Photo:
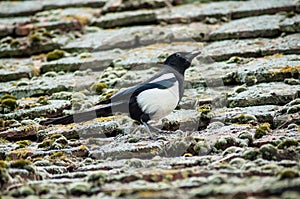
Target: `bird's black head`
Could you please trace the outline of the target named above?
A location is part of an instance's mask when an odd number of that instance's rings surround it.
[[[166,65],[170,66],[175,69],[179,72],[182,73],[184,73],[185,70],[190,67],[192,60],[202,52],[199,51],[195,51],[197,52],[178,52],[173,54],[168,57],[164,63]]]

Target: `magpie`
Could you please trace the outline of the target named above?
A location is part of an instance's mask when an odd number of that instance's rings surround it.
[[[95,106],[87,110],[71,115],[64,116],[56,118],[52,118],[41,122],[42,125],[59,124],[68,124],[70,123],[87,121],[99,117],[104,117],[113,115],[115,113],[126,113],[134,120],[136,120],[139,124],[143,124],[150,138],[153,138],[147,122],[150,120],[157,120],[171,113],[179,103],[183,95],[184,89],[184,76],[185,72],[190,66],[193,59],[201,53],[199,50],[194,52],[178,52],[168,56],[159,72],[151,78],[145,82],[125,89],[118,92],[108,99],[101,102]]]

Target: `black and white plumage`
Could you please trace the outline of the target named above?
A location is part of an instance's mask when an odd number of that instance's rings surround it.
[[[171,113],[176,107],[182,98],[184,90],[184,74],[186,69],[190,67],[193,58],[200,54],[200,52],[178,52],[169,56],[165,61],[161,69],[161,71],[145,82],[118,92],[109,99],[104,101],[88,110],[71,115],[55,118],[51,118],[41,123],[44,125],[55,124],[67,124],[75,122],[81,122],[90,120],[97,117],[101,117],[110,116],[114,113],[126,113],[133,119],[144,125],[149,136],[153,137],[148,127],[147,122],[150,120],[157,120]]]

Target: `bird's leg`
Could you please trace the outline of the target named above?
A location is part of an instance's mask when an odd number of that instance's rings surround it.
[[[145,127],[147,133],[149,137],[153,140],[168,140],[163,136],[158,136],[154,135],[154,137],[149,128],[149,127],[153,128],[153,126],[147,124],[146,122],[142,121],[141,121],[142,123]],[[154,129],[158,129],[158,132],[162,132],[163,131],[155,127]]]
[[[152,135],[152,134],[147,123],[143,121],[141,121],[142,123],[145,127],[146,131],[148,135],[151,139],[155,140],[157,137]]]

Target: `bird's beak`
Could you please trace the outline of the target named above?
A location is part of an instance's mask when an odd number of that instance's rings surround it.
[[[201,51],[196,51],[188,53],[185,57],[189,62],[192,62],[193,58],[194,58],[200,54],[201,54]]]

